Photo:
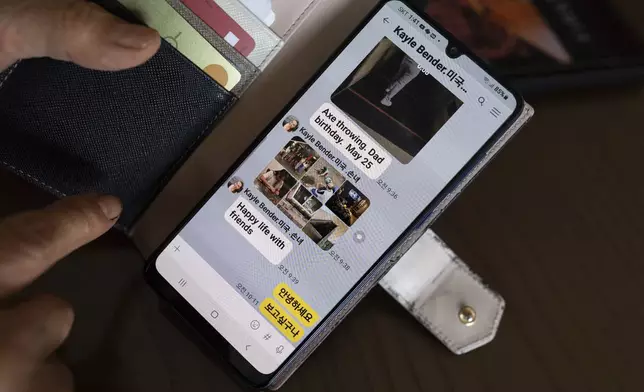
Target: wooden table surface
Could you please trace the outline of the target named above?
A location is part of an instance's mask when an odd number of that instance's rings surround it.
[[[507,309],[498,334],[493,343],[459,358],[448,351],[378,287],[363,301],[284,387],[284,391],[595,391],[644,391],[644,374],[640,351],[644,350],[642,327],[644,320],[644,183],[644,91],[638,87],[554,95],[533,102],[538,115],[463,194],[440,219],[434,228],[485,281],[507,299]],[[211,363],[174,331],[173,354],[183,355],[181,361],[204,371],[187,370],[159,369],[142,360],[125,366],[129,358],[159,355],[141,346],[142,338],[119,331],[109,339],[130,339],[118,358],[103,356],[113,311],[120,301],[132,301],[127,289],[140,271],[140,257],[132,245],[117,233],[112,233],[68,258],[37,284],[33,291],[53,291],[70,300],[77,308],[77,323],[65,354],[80,378],[117,377],[122,390],[212,391],[236,389],[219,368]],[[5,173],[0,173],[0,215],[42,205],[49,197]],[[99,288],[97,282],[110,281]],[[159,382],[161,375],[170,381]]]

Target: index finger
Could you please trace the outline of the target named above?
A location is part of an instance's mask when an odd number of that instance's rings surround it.
[[[9,217],[0,222],[0,297],[20,289],[41,275],[60,259],[103,234],[113,226],[121,212],[122,207],[119,200],[111,196],[86,195],[70,197],[56,202],[42,210],[28,212]]]

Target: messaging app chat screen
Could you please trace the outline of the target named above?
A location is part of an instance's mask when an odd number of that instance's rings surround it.
[[[156,268],[260,373],[273,373],[364,275],[513,112],[516,102],[486,87],[473,62],[463,56],[455,61],[445,55],[438,36],[399,1],[386,4],[275,126],[266,137],[160,255]]]

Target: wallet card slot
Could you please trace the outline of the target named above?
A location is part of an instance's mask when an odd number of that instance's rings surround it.
[[[241,54],[223,38],[218,34],[179,0],[163,0],[168,2],[180,16],[189,24],[225,58],[235,67],[242,77],[239,83],[231,90],[237,97],[241,96],[244,92],[261,72],[254,64]]]
[[[276,21],[271,26],[272,30],[286,42],[313,10],[318,5],[321,0],[307,0],[295,2],[286,1],[274,2],[272,5],[273,11],[276,15]],[[295,7],[297,11],[293,12]]]
[[[237,0],[213,0],[224,12],[238,23],[240,27],[251,35],[255,42],[255,47],[253,51],[249,56],[249,60],[261,70],[264,69],[281,49],[284,43],[282,39],[259,19],[241,3]],[[173,2],[178,0],[169,0]]]

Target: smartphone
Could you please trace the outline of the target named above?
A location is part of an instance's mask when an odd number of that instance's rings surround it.
[[[432,21],[399,0],[381,3],[255,142],[150,259],[145,272],[149,282],[210,346],[214,347],[247,383],[258,388],[277,389],[377,282],[502,145],[532,115],[532,110],[515,91],[490,74],[481,62]]]

